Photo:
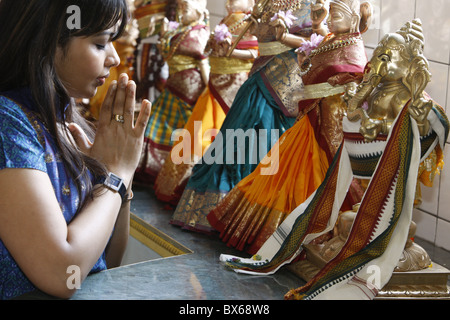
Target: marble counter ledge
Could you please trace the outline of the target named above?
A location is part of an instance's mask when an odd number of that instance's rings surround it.
[[[255,276],[239,274],[225,268],[219,261],[220,254],[231,254],[246,257],[250,256],[228,247],[215,235],[211,236],[183,230],[168,223],[174,211],[155,198],[152,191],[141,188],[134,188],[135,197],[132,203],[131,211],[140,218],[191,250],[193,253],[132,264],[104,271],[90,276],[82,283],[81,287],[71,299],[76,300],[226,300],[283,300],[284,296],[289,290],[304,285],[304,281],[285,269],[274,275],[268,276]]]
[[[131,211],[140,218],[191,250],[193,253],[137,263],[107,270],[90,276],[82,283],[81,288],[73,295],[72,300],[283,300],[285,295],[289,290],[304,285],[304,281],[286,269],[282,269],[274,275],[268,276],[255,276],[236,273],[224,267],[218,260],[221,253],[246,257],[250,256],[228,247],[215,235],[211,236],[183,230],[169,224],[173,209],[155,199],[152,190],[141,188],[134,188],[135,197],[132,203]],[[446,251],[434,247],[420,240],[434,261],[444,266],[450,266],[450,254]],[[39,292],[24,296],[23,299],[53,299]]]

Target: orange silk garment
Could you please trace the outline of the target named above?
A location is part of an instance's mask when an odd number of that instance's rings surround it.
[[[302,203],[317,189],[324,179],[329,165],[326,152],[321,149],[316,139],[313,128],[308,117],[303,117],[285,132],[263,161],[258,166],[255,171],[242,180],[218,205],[207,217],[212,226],[218,230],[223,241],[240,250],[246,250],[253,255],[283,221],[296,207]],[[261,174],[263,169],[271,166],[273,174]],[[270,163],[268,157],[272,158]],[[278,149],[278,156],[275,154]]]

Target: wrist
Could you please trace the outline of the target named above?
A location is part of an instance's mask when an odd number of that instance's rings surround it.
[[[115,174],[109,171],[106,175],[98,177],[96,180],[95,184],[97,185],[101,185],[110,190],[119,194],[122,200],[122,203],[126,202],[131,200],[128,188],[130,184],[127,184],[122,178]]]

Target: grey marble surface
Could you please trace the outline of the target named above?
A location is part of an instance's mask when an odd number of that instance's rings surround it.
[[[132,203],[131,211],[139,217],[194,252],[184,255],[142,262],[108,270],[89,276],[82,284],[71,300],[194,300],[198,301],[211,300],[283,300],[284,296],[289,290],[303,285],[305,282],[287,270],[282,269],[274,275],[266,276],[255,276],[239,274],[229,270],[219,263],[219,257],[221,253],[230,254],[246,257],[246,254],[227,247],[217,236],[210,236],[182,230],[178,227],[168,224],[174,209],[155,199],[153,191],[142,188],[134,188],[135,197]],[[450,253],[420,239],[415,241],[425,248],[433,261],[445,267],[450,269]],[[52,297],[36,292],[23,297],[23,299],[52,299]]]
[[[219,263],[219,257],[221,253],[233,254],[245,257],[249,255],[227,247],[217,236],[206,235],[182,230],[178,227],[168,224],[173,211],[163,203],[156,200],[152,191],[141,188],[135,188],[131,211],[139,217],[193,251],[193,253],[184,255],[138,263],[108,270],[90,276],[82,283],[81,288],[71,299],[76,300],[99,300],[103,299],[114,300],[282,300],[289,290],[298,287],[305,282],[285,269],[276,274],[269,276],[255,276],[239,274],[229,270]]]

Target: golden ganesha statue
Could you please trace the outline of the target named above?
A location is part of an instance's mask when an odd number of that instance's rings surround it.
[[[449,122],[444,110],[426,94],[425,89],[431,78],[427,60],[424,55],[424,39],[419,19],[407,23],[399,31],[385,35],[375,50],[372,58],[365,69],[363,81],[355,88],[348,90],[343,98],[348,104],[347,114],[343,121],[344,140],[328,169],[327,176],[317,191],[293,211],[252,258],[246,259],[223,255],[220,259],[236,272],[251,274],[271,274],[293,261],[304,260],[310,250],[315,255],[318,268],[306,285],[288,292],[285,299],[373,299],[389,281],[394,271],[427,267],[426,253],[410,251],[416,249],[409,240],[416,226],[412,223],[412,212],[417,199],[418,182],[431,186],[434,178],[443,165],[443,149],[448,136]],[[361,179],[366,182],[364,196],[353,212],[341,213],[341,207],[353,178]],[[374,270],[378,270],[377,281],[373,281]],[[333,229],[337,230],[331,238],[325,236],[333,233]],[[413,262],[417,258],[424,261]],[[404,260],[410,256],[415,259]]]

